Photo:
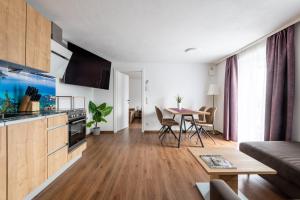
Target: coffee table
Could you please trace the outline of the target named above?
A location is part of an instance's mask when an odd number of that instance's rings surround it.
[[[261,175],[265,174],[274,175],[278,173],[273,169],[234,148],[223,148],[225,147],[217,148],[219,147],[211,148],[200,148],[202,149],[190,147],[188,149],[190,152],[196,159],[200,164],[205,171],[209,176],[210,180],[215,179],[221,179],[225,181],[242,199],[247,199],[238,189],[238,175],[247,174],[245,175],[256,174],[261,174]],[[206,164],[200,157],[200,155],[221,155],[227,160],[237,167],[234,169],[213,169],[206,165]],[[200,182],[195,184],[205,200],[209,199],[209,182]]]

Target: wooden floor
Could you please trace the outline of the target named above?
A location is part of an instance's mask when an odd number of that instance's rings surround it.
[[[141,134],[140,125],[136,124],[130,128],[117,134],[105,134],[98,136],[92,136],[88,137],[88,147],[82,158],[39,195],[35,199],[56,200],[62,200],[66,199],[79,200],[91,199],[116,200],[120,199],[131,200],[166,200],[170,199],[187,200],[192,200],[201,199],[200,195],[194,186],[195,182],[203,181],[207,181],[208,177],[201,167],[188,151],[186,147],[192,143],[186,141],[181,149],[173,148],[176,144],[171,135],[167,137],[166,146],[161,145],[156,134],[152,133]],[[270,199],[274,200],[285,199],[275,188],[258,176],[253,175],[248,178],[245,176],[239,176],[239,189],[250,199]],[[235,146],[235,143],[223,141],[220,137],[216,139],[217,144],[215,145],[208,139],[203,138],[205,146]]]

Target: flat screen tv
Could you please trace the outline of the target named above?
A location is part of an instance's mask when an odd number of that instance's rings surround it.
[[[109,89],[110,76],[111,68],[111,62],[100,57],[77,46],[71,43],[68,43],[68,49],[73,52],[73,53],[66,70],[63,79],[64,83],[69,84],[84,86],[103,89]]]

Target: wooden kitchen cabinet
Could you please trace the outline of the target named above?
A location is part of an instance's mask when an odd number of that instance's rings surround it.
[[[58,150],[48,156],[48,177],[52,176],[52,175],[60,169],[61,169],[62,166],[67,163],[68,159],[68,147],[67,145]]]
[[[62,115],[49,117],[47,120],[48,134],[47,132],[48,140],[48,178],[51,176],[60,169],[63,165],[67,163],[68,159],[68,133],[67,116],[68,115],[64,114]]]
[[[26,34],[26,66],[31,68],[45,72],[50,72],[50,57],[51,51],[50,47],[51,37],[51,22],[32,7],[31,5],[27,4],[27,11]]]
[[[26,0],[1,0],[0,3],[0,60],[4,60],[21,65],[25,65],[25,53],[26,19]]]
[[[47,118],[47,125],[48,129],[50,129],[61,126],[66,125],[68,121],[68,117],[67,114],[62,114],[64,115],[55,116]]]
[[[48,130],[48,154],[50,154],[54,152],[60,148],[68,144],[68,127],[69,126],[66,125],[53,129]]]
[[[47,123],[45,118],[41,119],[36,119],[31,121],[19,123],[7,126],[7,153],[8,157],[7,162],[7,196],[8,200],[17,200],[22,199],[29,193],[44,182],[47,178]]]
[[[6,196],[7,184],[6,186],[7,168],[6,166],[7,162],[7,154],[6,147],[7,149],[6,142],[6,127],[0,127],[0,200],[6,200]]]
[[[68,154],[68,161],[72,160],[73,159],[82,155],[83,151],[85,151],[87,147],[87,142],[83,142],[81,145],[74,149],[70,152]]]

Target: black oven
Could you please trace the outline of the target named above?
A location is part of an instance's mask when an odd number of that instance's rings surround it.
[[[84,116],[85,117],[81,117],[70,119],[69,120],[69,150],[71,150],[85,141],[86,135],[86,117]]]

